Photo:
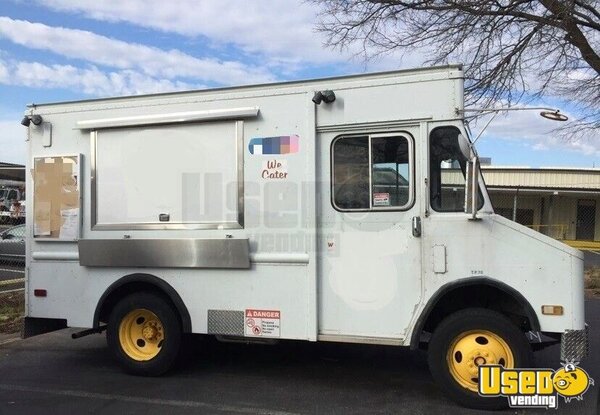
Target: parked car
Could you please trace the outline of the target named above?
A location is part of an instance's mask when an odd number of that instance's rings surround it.
[[[23,223],[25,219],[25,196],[24,189],[0,186],[0,224],[15,224]]]
[[[0,233],[0,261],[10,264],[15,263],[21,264],[25,262],[25,225],[23,224],[8,229]]]

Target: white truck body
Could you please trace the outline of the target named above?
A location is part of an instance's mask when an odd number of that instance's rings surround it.
[[[27,223],[26,316],[32,319],[65,319],[68,326],[89,328],[101,326],[110,310],[101,311],[114,289],[127,284],[154,284],[167,292],[182,315],[184,331],[225,336],[355,342],[418,346],[421,336],[435,325],[431,313],[443,302],[438,314],[454,310],[459,303],[477,302],[478,292],[492,300],[496,289],[508,296],[507,313],[524,318],[523,331],[554,333],[584,329],[583,255],[573,248],[495,214],[482,178],[478,179],[483,200],[475,221],[461,209],[446,211],[433,209],[430,137],[436,128],[454,128],[466,136],[463,121],[463,74],[460,65],[308,81],[30,106],[27,116],[41,115],[43,123],[29,126],[27,171],[33,171],[40,159],[39,171],[27,175],[27,200],[32,202]],[[73,181],[60,197],[74,190],[75,200],[48,196],[42,184],[58,161]],[[333,90],[337,99],[331,103],[313,104],[315,91]],[[562,315],[543,315],[543,305],[563,306]],[[397,182],[374,183],[387,174]],[[361,187],[368,182],[366,206]],[[391,162],[395,147],[401,156]]]

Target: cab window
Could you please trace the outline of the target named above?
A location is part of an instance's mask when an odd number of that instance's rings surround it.
[[[465,196],[465,174],[467,158],[463,154],[459,146],[459,128],[449,126],[434,128],[430,134],[429,178],[430,204],[435,211],[444,212],[464,212]],[[483,204],[483,196],[480,189],[479,194],[479,209]]]
[[[374,135],[339,137],[334,141],[332,148],[332,201],[335,208],[342,211],[355,210],[402,210],[412,203],[412,142],[410,138],[404,135],[393,135]]]

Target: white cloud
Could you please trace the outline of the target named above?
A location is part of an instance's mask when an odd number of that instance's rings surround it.
[[[189,37],[204,36],[215,42],[234,44],[247,52],[265,54],[275,61],[281,59],[281,64],[290,59],[296,61],[300,58],[308,62],[339,61],[340,55],[322,48],[323,37],[314,31],[314,24],[316,20],[317,7],[303,1],[230,0],[210,1],[184,0],[105,0],[101,1],[93,0],[38,0],[39,4],[61,12],[79,13],[92,19],[111,22],[127,22],[135,25],[165,32],[176,33]]]
[[[0,61],[0,83],[5,83],[8,81],[9,77],[9,72],[7,67]]]
[[[50,51],[68,58],[84,60],[99,65],[121,69],[134,69],[149,76],[171,79],[180,78],[194,79],[222,84],[242,84],[263,82],[273,80],[274,76],[264,69],[232,61],[221,61],[212,58],[200,59],[178,50],[163,50],[153,47],[116,40],[87,31],[48,26],[44,24],[12,19],[8,17],[0,17],[0,37],[6,38],[15,43],[31,49]]]
[[[26,145],[25,141],[26,137],[26,129],[20,123],[20,119],[22,118],[22,114],[14,114],[13,118],[8,118],[0,119],[0,162],[7,162],[25,164],[26,156]]]
[[[67,89],[95,96],[131,95],[201,88],[203,85],[190,84],[185,82],[154,78],[138,72],[130,70],[104,72],[95,67],[79,68],[69,65],[47,65],[37,62],[13,62],[0,60],[0,74],[4,71],[7,76],[0,76],[0,83],[37,88],[56,88]]]
[[[600,157],[600,133],[591,131],[570,135],[556,130],[564,124],[545,119],[539,116],[539,109],[530,111],[516,111],[497,116],[483,134],[481,140],[504,140],[517,141],[536,151],[572,151],[589,156]],[[473,133],[476,137],[487,121],[486,118],[479,120],[476,126],[472,126]],[[575,120],[576,115],[568,112],[564,112],[571,120]]]
[[[565,141],[560,139],[556,137],[552,137],[550,141],[552,145],[556,148],[560,148],[562,143],[564,149],[565,148],[569,150],[576,151],[583,154],[596,157],[600,157],[600,143],[597,138],[587,136],[568,141],[565,147]]]
[[[376,50],[369,50],[369,59],[365,61],[365,50],[360,42],[351,43],[342,50],[325,47],[326,34],[316,31],[317,25],[323,18],[319,16],[321,8],[307,0],[231,0],[209,1],[187,0],[101,0],[34,0],[40,5],[56,11],[81,15],[91,19],[113,23],[127,23],[137,26],[167,33],[175,33],[189,38],[192,47],[197,40],[218,48],[224,45],[233,45],[260,61],[260,65],[275,70],[284,77],[292,77],[307,66],[321,67],[334,64],[340,72],[382,71],[418,67],[427,59],[428,52],[422,48],[405,51],[394,50],[375,55]]]

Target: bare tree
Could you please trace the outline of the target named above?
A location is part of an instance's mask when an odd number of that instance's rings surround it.
[[[321,7],[319,30],[327,34],[327,45],[343,49],[360,44],[366,59],[388,52],[411,52],[417,49],[426,56],[425,65],[461,61],[465,64],[465,90],[468,103],[490,106],[499,101],[511,104],[539,98],[550,94],[576,103],[582,113],[577,122],[578,131],[600,129],[600,0],[541,0],[535,1],[513,0],[424,0],[410,1],[388,0],[310,0]]]

